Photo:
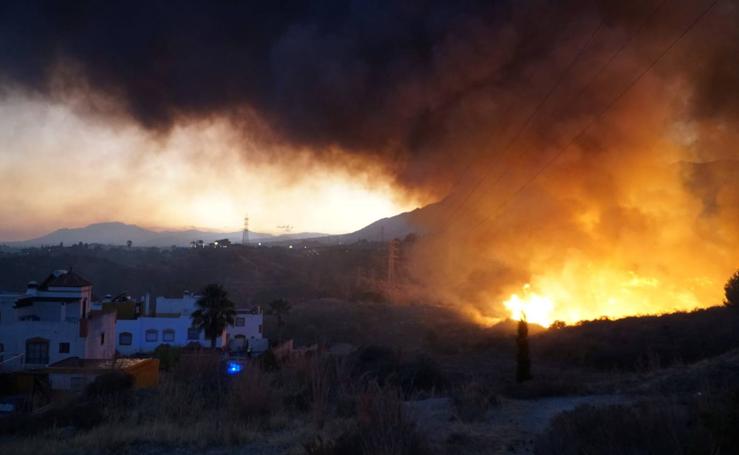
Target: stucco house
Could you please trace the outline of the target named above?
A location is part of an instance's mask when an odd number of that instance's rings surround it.
[[[158,297],[153,301],[147,297],[143,299],[140,312],[132,315],[119,313],[116,325],[116,350],[123,355],[132,355],[136,353],[152,352],[159,346],[163,344],[182,347],[196,343],[208,348],[211,343],[202,330],[192,327],[191,313],[195,310],[198,296],[186,291],[183,296],[175,298]],[[228,327],[216,341],[216,347],[232,350],[250,350],[255,353],[262,352],[268,348],[268,341],[263,338],[262,331],[263,316],[260,309],[253,310],[238,310],[234,325]]]
[[[115,313],[92,310],[92,284],[73,271],[57,270],[40,283],[33,281],[29,283],[24,293],[0,293],[0,371],[12,371],[42,368],[71,357],[86,359],[111,359],[115,352]]]

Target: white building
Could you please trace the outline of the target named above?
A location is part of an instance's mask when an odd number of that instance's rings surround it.
[[[186,292],[181,298],[157,297],[153,305],[147,297],[143,306],[143,313],[130,318],[119,318],[116,325],[116,348],[119,353],[125,355],[154,351],[157,347],[163,344],[182,347],[194,343],[208,348],[211,344],[211,340],[206,338],[202,330],[192,327],[191,313],[196,309],[197,296]],[[253,311],[238,310],[234,325],[228,327],[220,337],[216,339],[216,347],[255,352],[262,352],[268,348],[268,341],[262,337],[263,314],[258,309]]]
[[[115,352],[115,314],[91,310],[92,284],[72,271],[58,270],[47,277],[41,284],[30,282],[25,293],[10,293],[0,294],[0,371],[41,368],[70,357],[77,357],[85,359],[111,359]]]

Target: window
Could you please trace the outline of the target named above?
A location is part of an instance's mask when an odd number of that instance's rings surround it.
[[[158,341],[158,331],[154,329],[150,329],[145,332],[145,340],[148,342],[154,342]]]
[[[3,352],[4,354],[4,346],[1,342],[0,344],[0,361],[1,363],[4,359]]]
[[[200,329],[196,327],[191,327],[189,328],[188,329],[188,340],[198,340],[200,335]]]
[[[262,333],[262,324],[260,324],[258,328],[258,332],[261,333]]]
[[[164,329],[162,338],[164,342],[173,342],[175,339],[175,331],[172,329]]]
[[[243,317],[237,317],[235,321],[235,325],[238,327],[243,327],[245,324],[245,318]]]
[[[70,351],[70,343],[66,342],[60,342],[59,345],[59,353],[69,353]]]
[[[119,344],[123,346],[128,346],[132,344],[132,334],[128,332],[122,332],[119,336]]]
[[[101,332],[100,337],[100,345],[104,345],[105,341],[105,333],[103,332]]]
[[[37,338],[27,340],[26,347],[26,363],[33,364],[49,364],[49,344],[48,340]]]

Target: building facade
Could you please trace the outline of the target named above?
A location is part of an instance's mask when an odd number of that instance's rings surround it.
[[[49,275],[41,284],[33,281],[29,283],[25,292],[0,294],[0,371],[11,371],[42,368],[70,357],[90,359],[111,359],[115,352],[115,314],[92,310],[92,284],[74,272],[63,270],[58,270]]]
[[[192,327],[191,313],[196,309],[199,296],[186,292],[182,297],[174,298],[158,297],[153,302],[148,298],[144,298],[141,313],[131,317],[121,317],[120,312],[116,325],[116,349],[120,355],[129,355],[154,351],[159,345],[166,345],[182,347],[195,344],[205,347],[211,347],[211,340],[206,337],[202,330]],[[269,347],[262,334],[263,315],[259,309],[253,310],[238,310],[234,325],[229,325],[220,337],[216,338],[216,347],[222,349],[250,351],[256,353],[262,352]]]

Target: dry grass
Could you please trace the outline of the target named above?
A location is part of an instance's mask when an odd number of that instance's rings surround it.
[[[739,390],[731,392],[710,393],[678,398],[661,397],[643,401],[632,405],[621,405],[598,408],[591,406],[584,406],[557,416],[547,431],[537,440],[536,453],[541,455],[558,454],[586,454],[593,453],[615,455],[640,453],[671,454],[725,454],[739,452],[739,435],[735,432],[739,425]]]
[[[492,388],[480,382],[469,382],[461,385],[453,390],[451,397],[455,412],[456,417],[464,422],[479,421],[484,419],[488,411],[491,407],[496,405],[499,401],[497,396]]]

